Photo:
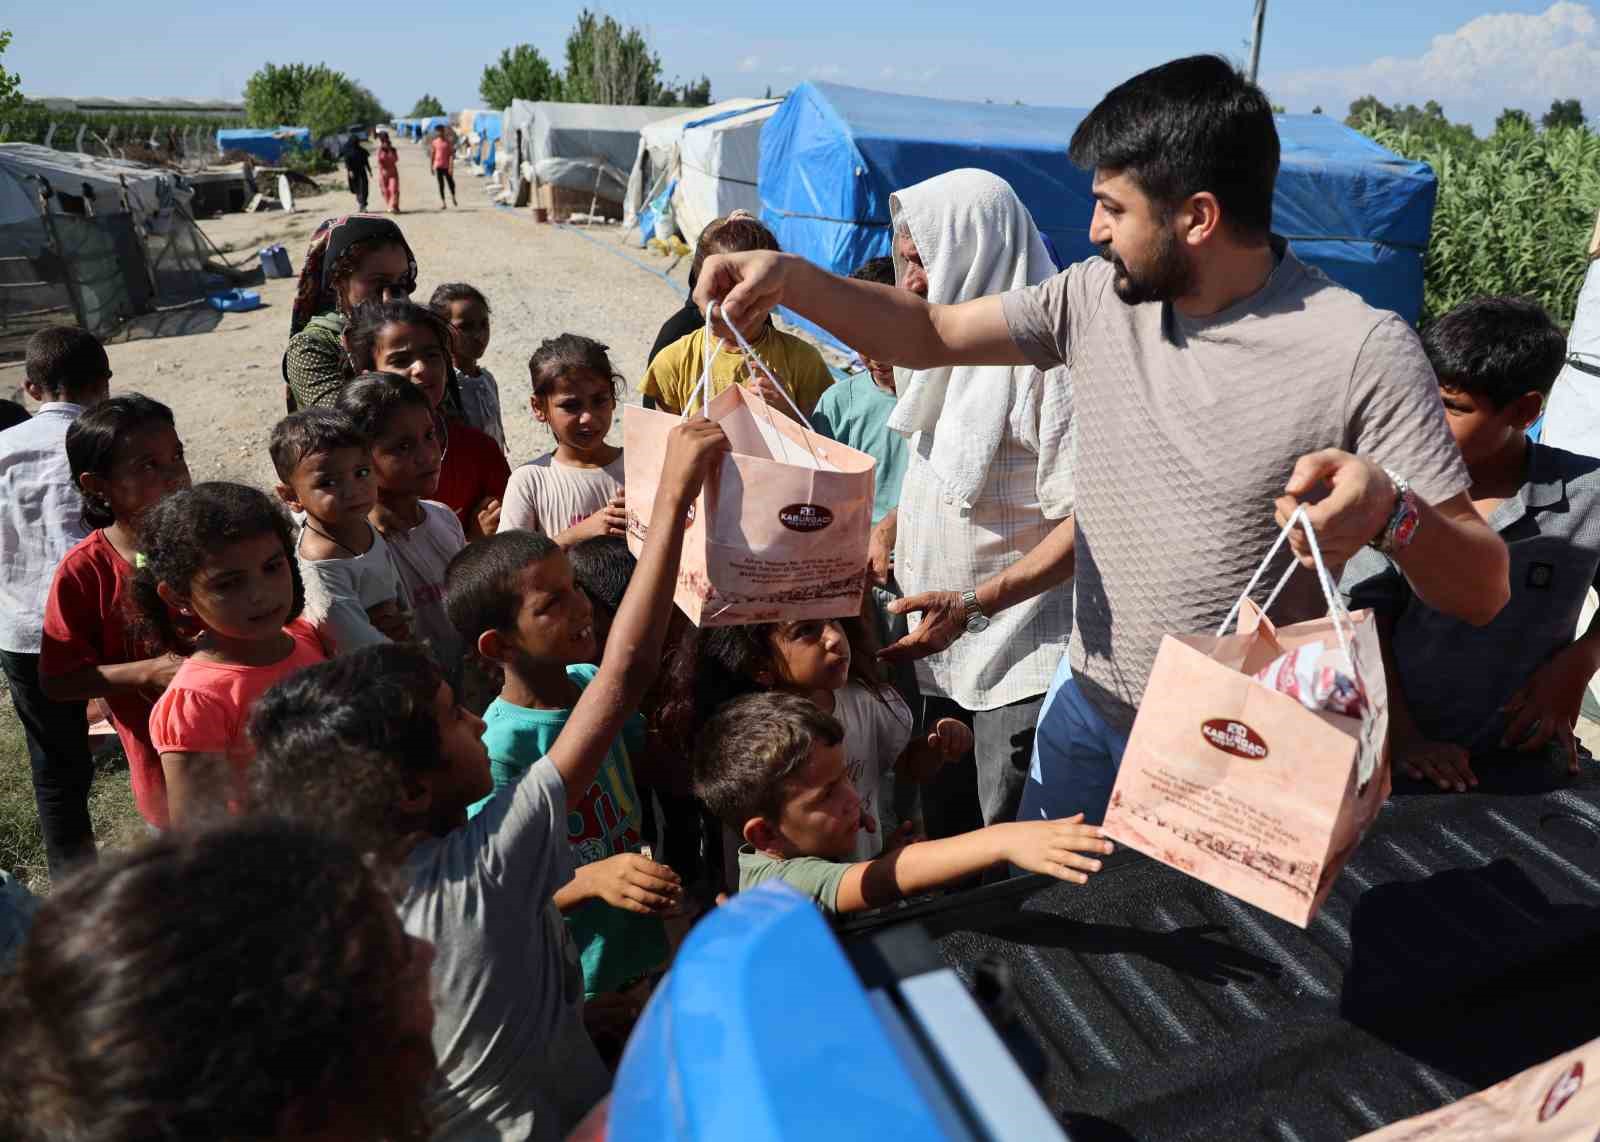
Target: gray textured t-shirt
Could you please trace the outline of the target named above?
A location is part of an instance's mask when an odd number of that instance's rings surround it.
[[[1445,420],[1436,380],[1415,333],[1394,313],[1375,310],[1280,246],[1281,260],[1262,290],[1210,318],[1186,319],[1167,304],[1125,305],[1113,291],[1114,268],[1101,259],[1076,264],[1046,282],[1002,295],[1012,340],[1038,368],[1071,367],[1075,397],[1076,560],[1071,669],[1082,691],[1114,728],[1130,729],[1163,634],[1209,632],[1219,624],[1278,535],[1272,507],[1300,455],[1332,446],[1362,455],[1406,477],[1423,500],[1435,504],[1467,489],[1468,476]],[[1301,622],[1326,610],[1314,575],[1298,573],[1271,612],[1276,622]]]
[[[517,782],[500,789],[476,817],[444,837],[425,841],[409,855],[400,913],[405,931],[435,943],[433,1041],[443,1082],[428,1099],[435,1122],[434,1139],[456,1142],[560,1140],[607,1091],[611,1080],[582,1023],[583,982],[579,957],[551,898],[573,875],[564,786],[555,765],[542,758]]]

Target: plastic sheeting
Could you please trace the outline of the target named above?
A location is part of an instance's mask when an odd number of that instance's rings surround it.
[[[637,154],[641,129],[653,122],[677,113],[673,109],[617,105],[516,101],[504,112],[502,130],[508,156],[505,166],[508,184],[514,196],[520,194],[520,183],[526,176],[522,162],[531,163],[533,177],[540,183],[591,192],[621,204],[625,196],[629,170]],[[510,161],[518,131],[522,132],[522,161]]]
[[[739,208],[758,214],[761,207],[758,184],[763,125],[775,114],[780,104],[774,100],[746,109],[714,113],[686,125],[679,142],[679,179],[673,202],[676,222],[688,245],[695,246],[706,224]]]
[[[689,124],[703,121],[719,115],[778,102],[751,98],[737,98],[721,101],[706,107],[690,108],[654,121],[641,129],[639,144],[630,174],[625,200],[625,225],[632,225],[635,219],[667,183],[677,175],[678,145],[684,130]]]
[[[1600,259],[1590,262],[1568,337],[1568,362],[1556,381],[1547,405],[1542,431],[1543,443],[1586,455],[1600,457]]]
[[[95,214],[130,212],[139,227],[154,227],[162,213],[176,206],[187,208],[193,194],[178,172],[150,166],[24,143],[7,143],[0,146],[0,178],[0,226],[38,220],[37,196],[43,180],[56,192],[84,198],[86,186],[93,191]]]
[[[216,134],[218,152],[241,151],[266,162],[274,163],[280,160],[285,152],[294,148],[310,149],[312,142],[310,129],[306,127],[283,126],[275,128],[253,128],[219,129]]]
[[[889,194],[953,168],[972,166],[993,171],[1011,183],[1063,265],[1096,254],[1087,232],[1092,213],[1091,176],[1067,159],[1068,142],[1086,110],[977,104],[880,93],[835,84],[806,82],[795,88],[762,131],[759,182],[763,217],[784,247],[837,272],[849,272],[869,258],[890,253]],[[1423,256],[1431,225],[1437,181],[1427,165],[1405,160],[1331,119],[1320,116],[1277,116],[1283,155],[1275,197],[1274,230],[1290,239],[1298,255],[1377,307],[1395,311],[1414,323],[1421,312]]]

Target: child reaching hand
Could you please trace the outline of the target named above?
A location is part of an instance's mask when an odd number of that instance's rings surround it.
[[[547,751],[521,779],[494,792],[489,804],[468,821],[467,807],[492,792],[493,780],[480,721],[457,703],[453,690],[425,655],[399,645],[370,647],[290,679],[264,698],[250,728],[260,752],[255,781],[261,802],[290,817],[307,820],[377,850],[400,871],[399,912],[406,932],[436,943],[433,1039],[441,1076],[427,1098],[436,1138],[562,1138],[605,1093],[610,1080],[587,1032],[577,952],[551,898],[572,878],[567,811],[592,787],[628,715],[636,708],[659,667],[688,507],[728,442],[717,424],[698,418],[673,430],[643,554],[613,626],[605,657]],[[538,624],[542,616],[524,613],[518,621]]]
[[[341,653],[382,641],[406,641],[410,636],[409,616],[403,600],[398,573],[386,543],[367,518],[377,502],[370,443],[345,413],[319,408],[293,413],[274,426],[269,450],[280,481],[276,494],[301,520],[296,552],[306,589],[306,617],[326,630]]]
[[[151,739],[150,720],[156,702],[184,660],[139,635],[129,620],[140,526],[147,512],[163,497],[190,487],[190,475],[170,408],[142,395],[129,394],[108,399],[82,415],[67,431],[65,447],[73,482],[83,493],[83,522],[96,529],[66,553],[55,573],[45,608],[40,670],[44,692],[56,701],[103,699],[127,759],[134,800],[141,817],[155,830],[170,826],[166,785],[159,754]]]
[[[510,472],[501,446],[463,419],[450,367],[452,335],[449,325],[431,311],[408,301],[370,302],[357,308],[343,337],[350,362],[356,372],[377,371],[403,376],[423,391],[441,423],[441,445],[445,447],[435,498],[455,511],[468,538],[495,533]]]
[[[415,636],[427,644],[439,663],[451,671],[461,658],[461,644],[445,608],[445,573],[449,562],[467,543],[458,516],[445,505],[435,501],[443,452],[438,420],[421,389],[404,378],[387,373],[369,373],[355,379],[339,394],[337,410],[350,418],[360,435],[369,440],[377,493],[368,518],[386,544],[398,574]]]
[[[146,513],[140,531],[140,549],[134,581],[134,600],[153,642],[165,651],[188,654],[150,714],[150,734],[165,776],[170,822],[175,826],[227,804],[231,810],[242,804],[243,777],[254,753],[244,729],[254,701],[277,681],[330,655],[317,630],[300,616],[305,597],[294,552],[293,528],[283,509],[261,492],[238,484],[212,482],[167,496]],[[179,633],[169,606],[193,622],[201,633],[194,641]]]
[[[484,739],[496,790],[518,780],[553,747],[582,693],[596,678],[597,645],[592,604],[576,582],[568,556],[547,536],[512,529],[465,548],[452,562],[448,574],[448,608],[464,643],[503,669],[504,687],[484,715]],[[676,911],[682,895],[678,875],[641,855],[642,810],[629,758],[643,750],[643,719],[632,713],[611,745],[591,785],[568,803],[567,830],[577,874],[555,897],[582,956],[586,996],[621,991],[665,964],[668,946],[661,916]],[[473,816],[491,801],[487,796],[468,810]]]
[[[507,449],[499,390],[495,377],[480,364],[490,341],[490,308],[487,300],[479,290],[467,283],[447,283],[436,288],[430,299],[429,309],[448,323],[453,333],[451,352],[460,392],[463,414],[468,424],[494,439],[504,453]]]
[[[608,358],[608,347],[582,335],[567,334],[543,342],[529,360],[534,417],[549,427],[557,442],[556,450],[518,468],[507,486],[501,526],[549,534],[561,548],[569,548],[585,540],[607,535],[626,535],[623,450],[606,442],[617,404],[619,377]]]
[[[721,709],[705,728],[694,758],[695,791],[745,842],[739,853],[740,891],[775,878],[812,898],[826,913],[844,913],[878,907],[959,880],[1005,862],[1080,884],[1102,864],[1087,854],[1109,854],[1113,848],[1098,826],[1083,824],[1081,814],[1064,820],[1006,822],[949,838],[906,844],[870,861],[851,861],[863,816],[862,803],[846,771],[843,726],[810,702],[791,694],[771,693],[743,696]]]

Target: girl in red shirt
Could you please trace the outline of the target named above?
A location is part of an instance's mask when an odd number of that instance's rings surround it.
[[[446,209],[445,194],[446,184],[449,188],[450,204],[458,206],[453,173],[454,146],[444,125],[439,125],[430,143],[432,167],[435,174],[441,201],[441,209]]]
[[[291,521],[282,506],[254,488],[213,481],[166,497],[147,512],[140,528],[140,551],[133,582],[134,599],[150,637],[166,651],[188,654],[150,713],[150,738],[162,761],[171,823],[181,825],[221,809],[236,810],[245,803],[245,774],[254,752],[245,728],[255,701],[278,680],[332,655],[317,629],[300,617],[304,601]],[[192,639],[173,620],[173,608],[201,631]]]
[[[452,330],[442,317],[412,302],[367,302],[357,309],[344,336],[347,355],[355,374],[373,371],[401,375],[423,390],[441,423],[446,448],[434,497],[457,513],[468,541],[496,532],[510,471],[503,451],[492,437],[465,422],[458,387],[450,366]]]
[[[400,193],[398,169],[398,153],[386,132],[378,132],[379,145],[376,158],[379,176],[380,188],[389,212],[395,214],[400,213]]]
[[[67,552],[54,576],[45,609],[40,670],[43,688],[55,701],[103,699],[128,760],[135,803],[143,819],[154,829],[168,828],[167,793],[160,760],[150,738],[149,719],[155,703],[183,661],[130,629],[129,615],[138,528],[146,512],[165,495],[190,487],[190,475],[170,408],[142,395],[129,394],[107,400],[85,413],[68,429],[65,445],[72,478],[82,493],[84,523],[97,529]]]

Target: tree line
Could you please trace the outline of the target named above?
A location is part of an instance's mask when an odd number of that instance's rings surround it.
[[[565,39],[565,67],[559,72],[535,46],[524,43],[502,50],[497,60],[484,68],[479,85],[479,97],[488,108],[504,109],[515,99],[655,106],[707,106],[711,101],[711,83],[706,75],[690,82],[663,79],[661,60],[643,29],[623,25],[607,13],[583,10]]]

